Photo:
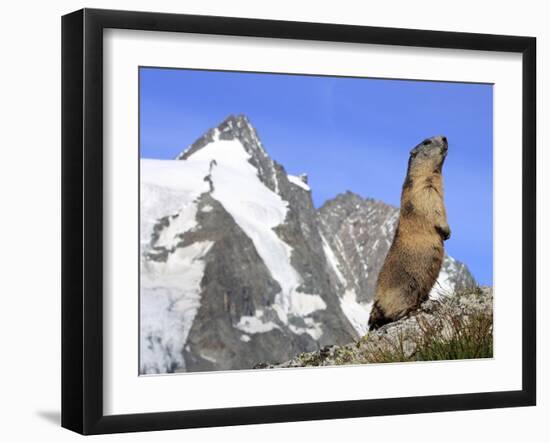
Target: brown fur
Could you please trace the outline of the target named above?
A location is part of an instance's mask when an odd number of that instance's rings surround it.
[[[394,239],[378,277],[373,308],[370,315],[369,324],[371,330],[390,322],[398,320],[419,307],[422,302],[426,300],[439,274],[444,256],[443,242],[451,236],[447,220],[443,196],[442,166],[447,152],[447,142],[445,137],[434,137],[424,141],[412,150],[406,178],[402,190],[400,215]]]

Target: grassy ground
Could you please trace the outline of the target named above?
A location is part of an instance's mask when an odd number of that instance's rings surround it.
[[[492,314],[479,313],[467,318],[450,315],[441,315],[435,324],[419,319],[420,332],[416,335],[405,332],[397,337],[384,339],[366,345],[363,350],[363,356],[366,361],[372,363],[398,362],[409,361],[423,361],[492,358],[493,354],[493,338],[492,331],[493,321]],[[407,352],[406,340],[412,340],[415,345],[415,350],[412,354]]]

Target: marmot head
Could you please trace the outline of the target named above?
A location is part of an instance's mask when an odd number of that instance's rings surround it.
[[[423,141],[411,150],[409,159],[408,172],[409,175],[427,174],[434,172],[441,172],[442,167],[448,151],[448,143],[445,136],[434,136]]]

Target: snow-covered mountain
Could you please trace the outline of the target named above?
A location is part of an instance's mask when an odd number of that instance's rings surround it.
[[[396,208],[349,193],[339,195],[318,210],[314,208],[306,176],[289,176],[283,167],[269,157],[246,116],[231,116],[209,131],[173,160],[141,160],[141,216],[140,369],[142,373],[156,373],[250,368],[261,361],[286,361],[301,352],[316,350],[325,345],[346,343],[365,332],[376,276],[391,242],[398,212]],[[447,291],[475,283],[464,265],[447,257],[439,280]]]

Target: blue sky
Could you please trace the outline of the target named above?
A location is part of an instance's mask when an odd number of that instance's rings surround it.
[[[479,283],[492,285],[493,218],[492,207],[493,177],[493,85],[397,80],[246,73],[172,69],[140,68],[140,154],[142,158],[173,158],[210,128],[216,126],[230,114],[246,114],[257,130],[267,152],[293,175],[307,171],[316,207],[341,192],[350,190],[364,197],[372,197],[398,206],[410,149],[425,138],[435,135],[445,135],[449,141],[449,153],[444,167],[445,197],[452,237],[445,245],[449,254],[467,264]]]

